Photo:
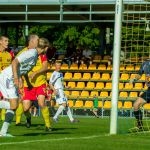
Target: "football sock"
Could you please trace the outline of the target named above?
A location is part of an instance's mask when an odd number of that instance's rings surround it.
[[[49,127],[47,128],[51,127],[50,117],[49,110],[47,106],[46,106],[42,108],[41,109],[41,113],[42,111],[43,118],[45,122],[46,127]]]
[[[141,110],[137,110],[139,111],[134,111],[135,118],[139,121],[143,120],[142,119],[142,114]]]
[[[6,113],[5,120],[3,124],[0,132],[2,135],[6,135],[7,132],[10,124],[11,124],[12,121],[14,116],[14,111],[12,110],[7,110]]]
[[[31,116],[30,112],[28,111],[24,112],[24,113],[26,117],[26,118],[30,118]]]
[[[1,112],[1,120],[4,121],[5,120],[6,110],[7,109],[2,109]]]
[[[5,109],[10,109],[10,103],[8,101],[2,100],[0,102],[0,109],[4,108]]]
[[[57,119],[60,114],[61,114],[65,107],[62,105],[60,106],[59,107],[54,117],[52,118]]]
[[[19,103],[19,105],[16,111],[16,124],[19,124],[21,122],[21,118],[23,113],[23,107],[22,103]]]
[[[74,120],[71,112],[70,107],[66,107],[66,111],[68,116],[71,122],[72,121]]]

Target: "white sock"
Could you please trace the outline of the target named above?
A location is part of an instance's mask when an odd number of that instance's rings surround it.
[[[2,100],[0,102],[0,109],[4,109],[2,108],[6,109],[10,109],[10,103],[8,101]]]
[[[57,119],[60,114],[61,114],[65,107],[62,105],[60,106],[59,107],[54,117],[52,118]]]
[[[71,112],[70,107],[67,107],[66,110],[68,116],[70,120],[71,121],[75,120],[74,119]]]
[[[10,124],[12,122],[14,115],[14,111],[12,110],[7,110],[4,123],[3,124],[1,129],[0,134],[5,135],[6,135]]]

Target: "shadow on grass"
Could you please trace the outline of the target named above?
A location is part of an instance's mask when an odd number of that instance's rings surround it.
[[[41,136],[54,134],[56,135],[57,134],[62,134],[60,135],[67,134],[71,134],[68,132],[52,132],[46,133],[47,132],[43,133],[29,133],[21,135],[19,136],[38,136],[43,135]]]

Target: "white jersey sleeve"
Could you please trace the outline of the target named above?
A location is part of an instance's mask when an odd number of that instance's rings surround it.
[[[54,85],[54,84],[58,77],[57,72],[54,71],[51,76],[49,82],[49,83]]]

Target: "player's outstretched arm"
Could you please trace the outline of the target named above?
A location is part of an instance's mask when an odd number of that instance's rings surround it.
[[[141,78],[141,75],[137,74],[134,78],[130,79],[130,83],[131,83],[135,82]]]
[[[50,88],[53,90],[54,95],[57,95],[57,91],[54,87],[52,83],[49,83]]]

